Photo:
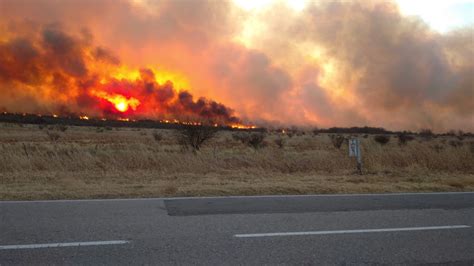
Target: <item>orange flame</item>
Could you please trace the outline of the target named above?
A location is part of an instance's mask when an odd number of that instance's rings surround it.
[[[257,127],[253,125],[236,124],[233,124],[229,126],[234,129],[254,129]]]
[[[140,105],[140,101],[137,99],[133,97],[128,98],[120,94],[110,94],[106,92],[100,91],[92,91],[93,95],[106,100],[113,104],[117,111],[121,112],[123,113],[127,111],[128,111],[130,107],[132,110],[136,110],[136,108]]]

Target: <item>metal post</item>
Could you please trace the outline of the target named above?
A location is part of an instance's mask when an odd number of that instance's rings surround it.
[[[349,141],[349,156],[352,157],[356,157],[357,165],[357,169],[359,174],[362,174],[362,161],[361,156],[360,143],[359,139],[353,138],[352,137]]]
[[[357,140],[358,145],[357,146],[357,168],[360,175],[362,175],[362,165],[361,152],[360,147],[359,140]]]

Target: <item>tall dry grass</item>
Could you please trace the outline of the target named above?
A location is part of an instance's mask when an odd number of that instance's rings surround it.
[[[190,195],[303,193],[392,191],[469,190],[474,190],[474,139],[456,140],[458,145],[449,145],[453,137],[418,138],[401,146],[394,135],[386,145],[381,145],[372,138],[359,137],[361,141],[364,176],[356,175],[356,164],[353,158],[348,157],[347,141],[339,149],[333,145],[331,136],[327,134],[301,134],[290,137],[284,134],[272,133],[265,136],[265,144],[259,149],[255,149],[232,136],[232,132],[222,131],[203,145],[197,154],[182,149],[174,131],[168,130],[128,129],[123,128],[102,130],[85,127],[69,127],[67,131],[55,130],[60,137],[53,141],[46,132],[33,125],[0,124],[0,177],[1,181],[0,198],[39,198]],[[285,145],[278,145],[280,138]],[[161,139],[155,139],[158,133]]]

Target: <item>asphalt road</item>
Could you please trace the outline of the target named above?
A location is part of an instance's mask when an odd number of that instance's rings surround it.
[[[161,264],[201,264],[205,265],[264,264],[433,264],[474,265],[474,192],[466,193],[389,194],[383,195],[337,195],[198,198],[112,200],[50,201],[22,202],[0,202],[0,265],[37,264],[109,264],[114,265]]]

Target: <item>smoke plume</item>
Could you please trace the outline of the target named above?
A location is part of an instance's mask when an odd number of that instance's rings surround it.
[[[196,100],[187,90],[177,91],[171,80],[159,85],[156,79],[154,71],[147,68],[140,69],[138,77],[129,79],[114,77],[114,73],[120,75],[120,61],[112,52],[104,48],[93,46],[90,33],[83,33],[78,37],[67,34],[57,26],[49,26],[38,29],[33,29],[27,34],[14,37],[0,44],[0,92],[2,96],[0,103],[9,111],[38,113],[83,114],[112,118],[150,118],[207,121],[225,124],[236,124],[241,121],[233,115],[234,111],[219,103],[202,97]]]
[[[404,16],[394,1],[311,1],[301,10],[292,9],[289,3],[278,1],[259,10],[244,10],[232,1],[106,0],[64,1],[42,0],[0,0],[0,107],[13,111],[38,112],[67,110],[78,112],[120,116],[182,118],[191,117],[209,117],[232,123],[237,121],[236,116],[262,124],[337,126],[381,126],[390,129],[410,129],[431,128],[439,131],[451,129],[474,130],[474,28],[470,26],[445,33],[436,32],[419,18]],[[110,100],[118,94],[128,103],[126,112],[119,111]],[[234,111],[217,102],[231,106]]]

